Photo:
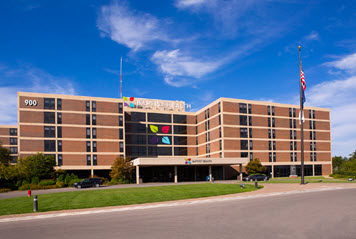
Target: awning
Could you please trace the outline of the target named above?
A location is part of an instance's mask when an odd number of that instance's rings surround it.
[[[186,157],[178,158],[161,157],[157,158],[137,158],[131,161],[132,162],[134,166],[168,166],[181,165],[192,166],[197,165],[195,166],[202,165],[231,165],[246,164],[250,161],[246,158],[195,158],[191,157],[191,158]]]

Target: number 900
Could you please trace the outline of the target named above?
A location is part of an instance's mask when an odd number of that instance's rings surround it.
[[[27,100],[26,98],[25,103],[27,107],[28,105],[31,106],[36,106],[37,105],[37,101],[35,100]]]

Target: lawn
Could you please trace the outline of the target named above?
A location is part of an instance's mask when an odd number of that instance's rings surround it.
[[[38,195],[39,212],[73,209],[88,208],[112,206],[137,204],[168,201],[184,199],[205,197],[232,194],[256,190],[253,185],[248,185],[242,190],[238,184],[208,184],[203,184],[179,185],[161,186],[157,186],[137,188],[107,189],[69,192],[46,194]],[[29,213],[33,212],[33,197],[18,197],[16,198],[4,199],[0,200],[0,215],[4,215],[25,213]]]

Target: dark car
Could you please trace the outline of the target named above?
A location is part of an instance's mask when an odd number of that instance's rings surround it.
[[[256,178],[257,180],[258,181],[262,181],[266,179],[268,180],[268,177],[264,175],[253,175],[243,178],[243,181],[255,181]]]
[[[73,187],[76,187],[78,189],[86,187],[99,187],[103,184],[102,179],[98,178],[88,178],[86,179],[85,179],[77,183],[75,183],[74,182]]]

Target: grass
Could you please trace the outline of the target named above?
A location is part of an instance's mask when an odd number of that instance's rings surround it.
[[[248,185],[242,190],[239,185],[233,184],[192,184],[190,185],[181,185],[159,186],[135,188],[107,189],[69,192],[57,193],[38,195],[39,212],[73,209],[88,208],[112,206],[137,204],[168,201],[184,199],[205,197],[232,194],[256,190],[253,185]],[[33,212],[33,197],[18,197],[16,198],[4,199],[0,200],[0,215],[5,215],[25,213],[29,213]],[[258,186],[261,188],[264,186]]]
[[[322,176],[306,176],[304,182],[307,183],[356,183],[356,181],[348,181],[348,178],[342,179],[326,178]],[[292,179],[288,177],[283,177],[279,178],[275,178],[268,180],[267,184],[268,183],[300,183],[301,181],[301,177],[300,177],[293,179]],[[266,183],[263,181],[259,181],[259,183]],[[255,182],[250,182],[253,183]]]

